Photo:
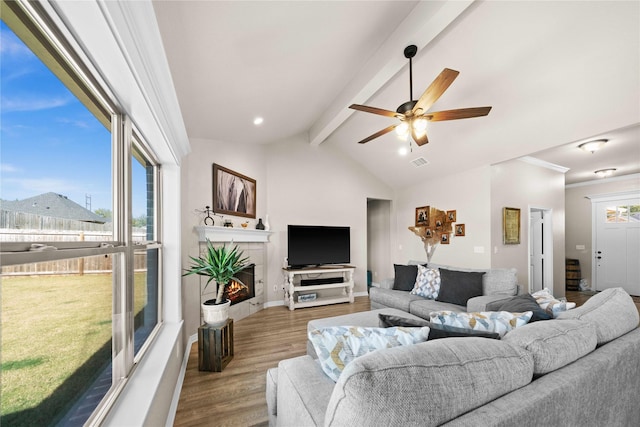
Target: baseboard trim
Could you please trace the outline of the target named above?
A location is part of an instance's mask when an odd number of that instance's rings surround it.
[[[272,301],[264,303],[264,306],[262,306],[266,309],[267,308],[278,306],[283,306],[285,305],[283,300],[278,300],[280,301]]]
[[[187,367],[191,348],[194,343],[197,342],[198,337],[197,333],[189,337],[187,345],[185,349],[182,363],[174,392],[173,398],[169,410],[169,412],[165,426],[166,427],[171,427],[174,425],[176,413]]]

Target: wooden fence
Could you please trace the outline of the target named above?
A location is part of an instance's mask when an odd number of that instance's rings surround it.
[[[63,241],[67,242],[82,241],[112,241],[112,223],[99,224],[80,221],[63,219],[30,214],[0,210],[0,246],[4,242],[52,242]],[[104,273],[112,271],[112,256],[107,255],[86,257],[2,267],[2,276],[17,275],[72,274]],[[143,253],[134,255],[134,270],[146,270],[146,257]],[[146,229],[137,227],[133,232],[133,241],[146,241]]]

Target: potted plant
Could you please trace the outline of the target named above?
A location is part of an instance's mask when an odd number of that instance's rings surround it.
[[[239,250],[237,246],[228,249],[225,245],[217,248],[207,239],[206,253],[202,256],[197,257],[189,256],[192,262],[189,268],[185,270],[184,276],[195,274],[208,278],[205,286],[203,292],[212,281],[216,281],[217,287],[216,298],[205,301],[202,305],[203,315],[205,323],[212,326],[220,326],[224,324],[228,317],[228,311],[231,301],[224,298],[225,291],[231,280],[234,280],[244,286],[235,276],[239,272],[249,265],[249,257],[243,257],[243,252]]]

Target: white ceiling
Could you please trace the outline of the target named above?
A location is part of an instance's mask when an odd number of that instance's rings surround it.
[[[605,164],[623,174],[640,172],[640,2],[515,2],[317,1],[154,1],[154,6],[188,137],[245,144],[267,144],[302,135],[313,145],[326,145],[353,158],[391,187],[399,188],[437,176],[492,164],[535,153],[539,159],[570,168],[566,183],[593,180],[593,171]],[[413,62],[413,96],[415,100],[445,67],[461,71],[459,76],[430,111],[490,105],[494,107],[488,117],[431,123],[428,129],[430,143],[403,157],[396,154],[401,142],[391,133],[363,145],[356,142],[394,123],[395,119],[349,110],[351,102],[392,110],[409,100],[409,75],[403,48],[412,43],[420,48]],[[573,147],[596,136],[611,139],[604,150],[589,156]],[[416,169],[409,161],[423,156],[430,164]],[[255,116],[265,117],[259,128],[251,124]]]

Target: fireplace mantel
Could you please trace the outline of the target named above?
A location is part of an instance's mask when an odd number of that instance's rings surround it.
[[[195,226],[194,228],[198,233],[200,242],[204,242],[208,239],[212,242],[230,242],[232,241],[236,243],[245,242],[262,242],[267,243],[269,240],[269,236],[273,233],[264,230],[211,226]]]

